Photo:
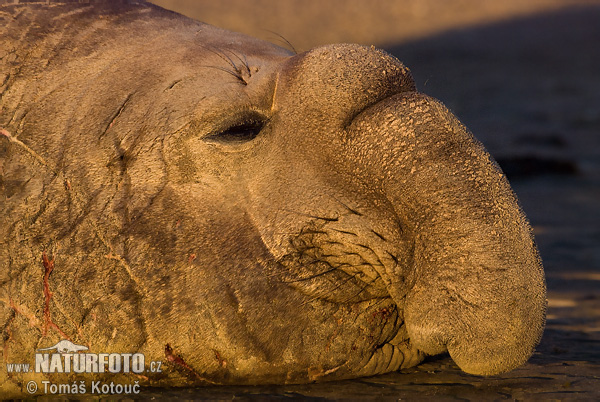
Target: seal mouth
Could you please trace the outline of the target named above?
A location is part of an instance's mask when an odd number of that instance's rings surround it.
[[[377,254],[365,239],[359,240],[359,234],[337,229],[334,222],[312,221],[304,227],[298,235],[290,240],[293,249],[277,261],[286,269],[281,276],[282,281],[314,299],[319,299],[342,304],[363,302],[368,300],[385,298],[390,297],[382,278],[368,255]]]

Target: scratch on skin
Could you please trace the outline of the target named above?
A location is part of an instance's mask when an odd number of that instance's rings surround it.
[[[227,364],[227,361],[223,358],[222,357],[217,350],[213,349],[213,350],[215,357],[215,358],[219,364],[220,367],[225,368],[226,368]]]
[[[45,271],[43,282],[43,290],[45,301],[43,315],[44,313],[44,325],[42,331],[42,335],[45,337],[49,328],[56,330],[64,339],[70,340],[70,338],[52,321],[50,311],[50,301],[53,295],[53,294],[50,290],[49,281],[49,277],[54,269],[54,257],[50,260],[44,250],[42,256],[42,260]]]
[[[142,381],[149,381],[149,377],[146,376],[141,374],[137,374],[133,373],[134,376],[138,378]]]
[[[110,252],[104,256],[105,258],[119,262],[121,266],[125,269],[129,276],[134,282],[137,285],[141,287],[140,283],[137,278],[133,273],[131,268],[124,258],[121,256],[112,252],[112,247],[108,243],[101,235],[100,231],[97,231],[98,236],[107,249],[108,248]]]
[[[25,144],[16,138],[11,135],[6,129],[0,128],[0,135],[1,135],[7,138],[9,142],[13,143],[21,147],[28,153],[44,166],[50,168],[48,164],[44,159],[44,158],[37,153]]]
[[[5,340],[3,349],[5,361],[8,351],[9,341],[13,339],[11,327],[16,315],[20,315],[26,318],[29,322],[30,327],[39,329],[43,334],[45,336],[49,327],[58,331],[63,338],[71,340],[57,325],[53,323],[50,317],[49,304],[52,294],[49,288],[48,278],[54,267],[54,259],[49,260],[45,252],[44,251],[42,258],[45,270],[44,281],[44,290],[43,290],[45,298],[44,311],[44,325],[42,326],[37,318],[26,306],[16,303],[10,296],[8,300],[4,299],[0,299],[0,302],[9,305],[14,312],[14,314],[7,323],[5,327],[8,336]]]
[[[319,379],[335,372],[348,363],[345,363],[341,365],[327,370],[324,370],[323,366],[315,367],[309,367],[307,371],[309,381],[313,382],[319,380]]]
[[[129,94],[112,117],[110,121],[105,128],[99,138],[100,139],[112,128],[116,120],[121,114],[130,100],[133,94]]]
[[[30,327],[38,327],[39,329],[40,325],[39,322],[36,316],[28,310],[26,306],[20,305],[15,304],[11,297],[10,299],[9,297],[9,303],[8,303],[10,306],[15,312],[16,313],[21,315],[28,319]],[[5,302],[4,300],[1,301]]]
[[[17,315],[21,315],[29,320],[29,327],[35,327],[41,329],[39,321],[35,315],[28,310],[26,306],[20,305],[15,304],[13,300],[9,297],[8,301],[5,299],[0,299],[3,304],[8,304],[13,311],[13,313],[11,317],[6,324],[4,328],[5,328],[6,336],[4,340],[3,352],[4,362],[8,361],[8,350],[10,341],[14,340],[11,328],[14,320]]]
[[[191,367],[179,356],[174,354],[171,345],[166,343],[165,348],[165,356],[168,362],[172,364],[177,368],[182,369],[189,377],[194,378],[202,382],[211,384],[216,385],[218,384],[207,379],[202,377]]]

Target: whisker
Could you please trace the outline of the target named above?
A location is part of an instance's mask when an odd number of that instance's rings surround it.
[[[298,53],[298,52],[294,46],[282,35],[276,32],[269,30],[265,30],[275,35],[285,42],[290,48],[293,52],[293,53],[297,55]]]
[[[285,275],[289,275],[290,274],[289,271],[283,270],[280,272],[275,272],[267,275],[264,277],[273,277]],[[320,259],[312,259],[312,260],[304,262],[303,266],[304,265],[312,265],[323,261],[319,260]]]
[[[351,213],[358,216],[363,216],[363,214],[356,210],[357,209],[352,208],[345,203],[340,200],[340,199],[333,195],[328,193],[327,195],[333,199],[338,203],[348,210]]]
[[[356,246],[360,247],[374,255],[377,261],[379,266],[384,266],[376,252],[370,247],[366,245],[358,243],[350,243]],[[366,261],[363,256],[358,253],[347,253],[350,254],[354,254],[358,255],[365,261]],[[376,264],[369,264],[372,265],[378,265]]]
[[[397,257],[388,251],[386,249],[386,252],[392,259],[397,266],[399,263],[398,257]]]
[[[333,267],[329,269],[319,273],[311,275],[307,277],[292,280],[288,281],[282,281],[282,283],[294,283],[306,281],[325,275],[325,274],[333,272],[339,269],[338,267]]]
[[[385,237],[379,233],[372,229],[371,228],[372,233],[373,233],[382,240],[385,241],[387,241]]]
[[[244,54],[244,59],[241,58],[238,54],[233,51],[229,49],[227,49],[230,53],[234,55],[242,64],[246,68],[246,72],[247,70],[249,76],[251,76],[251,71],[246,57]]]
[[[227,63],[232,66],[235,71],[239,70],[238,69],[234,62],[232,61],[230,57],[225,54],[222,50],[211,46],[199,45],[202,47],[216,55]]]
[[[305,305],[318,299],[324,298],[325,295],[330,294],[337,290],[344,285],[350,281],[350,280],[355,279],[358,274],[356,274],[349,276],[350,277],[348,279],[340,283],[335,287],[332,289],[326,289],[323,293],[316,296],[311,299],[304,302],[300,305]]]
[[[308,228],[304,228],[302,229],[301,230],[300,235],[307,234],[327,234],[327,232],[322,230],[317,230]]]
[[[332,228],[332,230],[337,232],[339,233],[351,235],[357,237],[358,237],[358,234],[351,232],[343,230],[339,230],[339,229]]]
[[[208,68],[212,68],[220,70],[225,72],[233,76],[239,81],[243,83],[245,85],[246,83],[241,75],[238,74],[240,73],[235,72],[223,67],[217,66],[202,66]]]
[[[226,54],[221,50],[209,46],[199,45],[216,55],[232,67],[233,71],[228,70],[223,68],[219,68],[226,71],[237,78],[241,82],[245,85],[247,85],[247,83],[243,77],[238,67],[232,59]],[[244,62],[240,59],[242,63]],[[236,55],[236,57],[240,57]],[[219,67],[214,67],[217,68]]]
[[[354,295],[339,303],[343,304],[347,303],[353,299],[357,297],[363,292],[379,278],[380,277],[377,277],[367,283]]]
[[[336,222],[340,219],[337,217],[332,218],[319,216],[307,213],[300,212],[286,209],[280,209],[283,211],[293,213],[298,215],[305,216],[311,218],[325,221],[330,222]]]

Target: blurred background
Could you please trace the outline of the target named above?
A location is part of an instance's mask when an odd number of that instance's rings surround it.
[[[451,395],[463,397],[499,397],[520,398],[535,392],[552,398],[600,396],[597,382],[600,375],[600,0],[351,0],[153,0],[154,3],[216,26],[248,34],[300,52],[322,44],[350,42],[381,47],[394,55],[411,69],[419,90],[443,101],[491,152],[508,176],[533,226],[545,266],[549,292],[548,326],[538,352],[526,367],[490,383],[460,374],[448,360],[435,361],[406,374],[347,384],[340,388],[330,386],[292,391],[305,395],[352,395],[367,391],[363,396],[384,395]],[[263,390],[269,395],[283,395],[290,389]],[[424,385],[436,385],[435,392]],[[473,393],[473,386],[484,394]]]

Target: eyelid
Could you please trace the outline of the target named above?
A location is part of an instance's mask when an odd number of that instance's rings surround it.
[[[252,141],[253,139],[257,137],[268,121],[266,117],[258,112],[250,111],[242,114],[233,119],[227,124],[223,124],[224,128],[219,130],[203,138],[205,141],[223,144],[238,144]]]

